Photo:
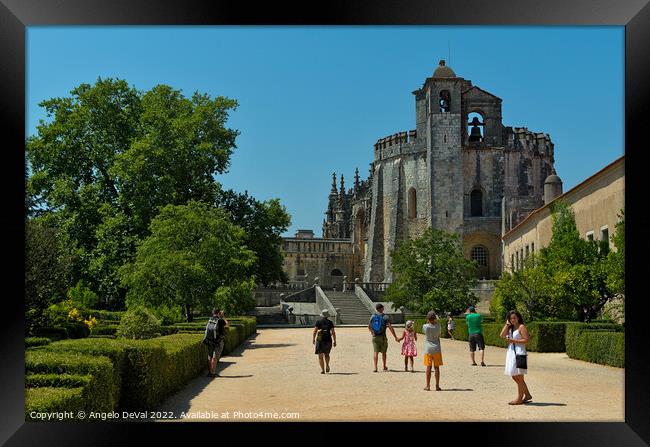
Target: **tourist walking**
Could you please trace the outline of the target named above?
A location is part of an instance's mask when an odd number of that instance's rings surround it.
[[[455,328],[455,322],[451,314],[448,311],[447,316],[447,330],[449,335],[452,340],[456,340],[453,336],[453,332]]]
[[[208,365],[209,369],[207,377],[213,378],[218,376],[216,369],[218,361],[222,353],[224,347],[225,333],[225,328],[228,327],[228,322],[225,318],[223,311],[215,308],[206,326],[203,343],[207,345],[208,351]]]
[[[438,322],[437,316],[433,310],[427,313],[427,323],[423,325],[422,329],[425,336],[425,345],[424,364],[426,367],[426,386],[423,390],[430,391],[431,370],[433,366],[435,371],[436,391],[440,391],[441,389],[439,385],[440,375],[440,367],[443,363],[441,351],[440,334],[440,326]]]
[[[383,314],[384,310],[384,306],[380,303],[376,303],[376,307],[377,313],[371,317],[368,328],[372,335],[374,372],[377,372],[378,354],[381,353],[383,362],[383,370],[388,371],[386,360],[388,344],[386,333],[386,329],[389,329],[396,341],[397,341],[397,337],[391,323],[389,316]]]
[[[402,336],[398,338],[398,342],[403,340],[402,348],[401,353],[404,357],[405,371],[408,371],[408,364],[410,360],[411,372],[414,372],[414,359],[417,355],[417,348],[416,344],[417,338],[417,334],[414,329],[414,322],[410,320],[406,322],[406,324]]]
[[[506,357],[504,374],[511,376],[517,385],[517,398],[509,403],[511,405],[519,405],[533,400],[523,376],[527,373],[527,354],[525,346],[529,340],[529,336],[522,317],[520,313],[516,311],[508,311],[506,322],[500,334],[500,336],[509,342]]]
[[[312,336],[312,342],[315,346],[315,352],[318,356],[319,363],[321,368],[321,374],[330,373],[330,368],[329,364],[330,360],[330,352],[333,346],[336,347],[336,335],[333,322],[328,319],[329,315],[329,311],[326,309],[320,313],[320,319],[316,321]]]
[[[477,366],[475,359],[475,353],[477,346],[481,354],[481,366],[487,366],[484,362],[484,356],[485,344],[482,332],[482,317],[476,310],[474,306],[469,306],[466,321],[468,329],[468,337],[471,361],[472,361],[472,366]]]

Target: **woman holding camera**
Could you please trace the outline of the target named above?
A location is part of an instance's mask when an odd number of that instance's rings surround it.
[[[525,346],[529,339],[529,335],[524,323],[523,319],[520,313],[516,311],[508,311],[506,322],[499,336],[505,339],[509,342],[508,344],[504,374],[511,376],[517,385],[517,398],[509,403],[511,405],[519,405],[533,400],[523,376],[527,373],[527,355]]]

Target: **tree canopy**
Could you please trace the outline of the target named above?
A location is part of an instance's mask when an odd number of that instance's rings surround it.
[[[581,239],[577,228],[573,211],[567,203],[560,201],[554,204],[552,211],[552,236],[548,245],[540,250],[539,255],[533,255],[525,260],[521,269],[505,272],[498,283],[495,293],[495,298],[491,310],[501,317],[506,305],[514,306],[530,319],[568,319],[589,320],[596,317],[605,304],[617,294],[624,292],[624,219],[618,224],[616,234],[612,238],[618,252],[609,251],[609,241],[593,241]]]
[[[247,264],[247,275],[265,283],[283,279],[280,235],[289,225],[290,217],[277,199],[261,202],[245,194],[223,191],[215,176],[227,172],[238,131],[227,127],[228,115],[238,107],[235,100],[220,96],[214,97],[196,92],[189,97],[167,85],[158,85],[147,91],[139,91],[122,79],[98,79],[94,85],[81,84],[70,92],[70,96],[45,100],[40,105],[46,110],[48,119],[40,121],[36,135],[27,138],[26,204],[29,219],[45,219],[64,242],[64,251],[70,262],[68,287],[81,280],[99,296],[102,307],[122,309],[127,291],[118,269],[133,261],[138,243],[150,235],[154,219],[166,205],[183,205],[195,201],[225,209],[224,219],[229,219],[245,230],[241,241],[257,254],[253,264]]]
[[[454,313],[464,310],[479,299],[468,290],[476,283],[476,262],[465,259],[459,236],[430,227],[420,238],[405,241],[391,254],[393,271],[396,278],[386,291],[386,300],[393,302],[395,306],[404,306],[410,310],[423,313],[433,309],[439,312],[447,311]]]
[[[167,205],[152,221],[150,227],[151,235],[138,244],[135,260],[121,269],[123,283],[128,289],[127,302],[130,306],[134,304],[161,305],[181,305],[186,311],[187,320],[191,320],[191,309],[197,306],[209,307],[214,304],[216,291],[235,289],[235,293],[239,293],[243,283],[250,284],[253,278],[249,274],[249,268],[255,261],[255,253],[244,246],[245,233],[242,229],[231,223],[224,211],[202,202],[191,201],[184,205]]]

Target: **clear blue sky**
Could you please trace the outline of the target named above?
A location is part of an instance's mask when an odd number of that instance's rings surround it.
[[[297,229],[313,229],[319,237],[333,172],[344,174],[347,187],[351,186],[356,166],[365,180],[377,138],[416,128],[413,91],[421,86],[443,57],[459,76],[503,99],[503,124],[550,134],[555,145],[556,169],[568,190],[624,153],[624,27],[394,27],[29,27],[27,31],[27,135],[31,135],[45,115],[37,103],[48,98],[68,95],[70,90],[81,83],[94,83],[98,77],[118,77],[143,91],[163,82],[190,95],[195,91],[235,98],[240,104],[227,124],[241,131],[228,173],[217,177],[225,187],[248,192],[260,200],[279,197],[292,216],[292,225],[286,235],[293,235]]]

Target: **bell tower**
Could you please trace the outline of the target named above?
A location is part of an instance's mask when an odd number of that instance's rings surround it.
[[[465,124],[462,118],[462,93],[471,83],[457,76],[444,60],[440,60],[438,66],[431,77],[426,79],[423,88],[427,106],[426,121],[426,139],[430,202],[430,226],[450,232],[461,233],[463,226],[463,210],[462,143],[462,130]]]

